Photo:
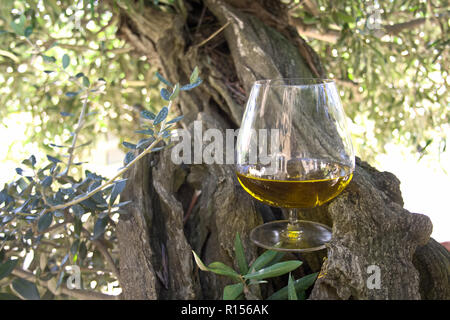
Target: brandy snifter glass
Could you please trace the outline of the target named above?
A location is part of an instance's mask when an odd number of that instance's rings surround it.
[[[327,225],[298,219],[298,209],[307,209],[319,206],[338,196],[351,180],[355,166],[355,160],[350,134],[347,128],[345,115],[335,83],[328,79],[280,79],[256,81],[252,87],[239,131],[236,148],[236,171],[238,180],[242,186],[251,196],[268,205],[288,209],[289,219],[266,223],[255,228],[249,235],[253,242],[264,248],[282,251],[312,251],[325,248],[325,243],[331,239],[331,230]]]

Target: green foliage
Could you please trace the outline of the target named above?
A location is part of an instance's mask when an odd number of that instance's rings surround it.
[[[268,278],[276,277],[287,273],[299,267],[303,263],[300,261],[286,261],[284,262],[280,262],[266,267],[255,271],[251,273],[244,275],[244,279],[251,279],[262,280]]]
[[[110,89],[104,78],[94,79],[78,54],[67,52],[46,53],[53,48],[38,44],[45,41],[30,38],[38,33],[39,25],[30,28],[36,16],[26,10],[11,23],[11,31],[8,36],[11,44],[21,43],[21,51],[27,46],[32,49],[30,60],[41,58],[47,70],[33,74],[36,91],[43,78],[48,81],[51,74],[61,75],[63,80],[46,83],[46,94],[50,94],[49,101],[53,101],[51,95],[55,92],[63,92],[69,99],[56,101],[52,112],[58,114],[56,125],[70,131],[70,138],[60,144],[52,143],[46,144],[49,151],[44,162],[32,155],[22,161],[23,167],[18,167],[14,170],[20,177],[14,181],[6,184],[0,191],[0,276],[1,298],[8,299],[16,295],[23,299],[40,299],[39,288],[42,284],[39,280],[47,283],[52,296],[61,294],[58,290],[67,278],[66,265],[74,264],[91,272],[82,275],[85,281],[97,281],[97,290],[116,280],[116,257],[107,250],[117,248],[114,228],[119,215],[128,213],[124,209],[131,201],[121,201],[120,195],[126,187],[126,179],[121,179],[122,175],[145,154],[166,148],[173,124],[183,118],[177,117],[165,123],[174,99],[179,96],[180,85],[173,86],[158,73],[155,77],[165,84],[169,105],[164,107],[155,115],[152,111],[142,110],[140,122],[143,128],[132,127],[133,131],[149,136],[135,144],[123,141],[123,146],[132,150],[125,155],[124,165],[113,178],[108,179],[88,170],[82,171],[83,163],[74,161],[76,155],[91,142],[79,142],[87,127],[86,122],[96,113],[90,110],[94,101],[99,103],[99,97]],[[24,263],[31,256],[29,271],[33,270],[31,278],[18,276],[13,271]],[[82,173],[76,176],[72,176],[72,167],[78,167]],[[91,1],[91,11],[84,11],[85,16],[96,14]],[[2,261],[5,253],[14,258]],[[46,135],[55,133],[50,127]],[[20,81],[20,76],[16,75],[13,81]],[[21,92],[27,89],[21,86]],[[225,268],[219,264],[218,269]],[[42,22],[41,28],[47,24]],[[21,252],[26,252],[25,258]]]
[[[305,292],[314,282],[317,277],[317,273],[311,274],[294,281],[290,272],[302,265],[302,261],[295,260],[279,262],[284,257],[284,252],[269,250],[258,256],[249,268],[239,233],[237,232],[234,243],[234,247],[236,263],[239,268],[239,272],[221,262],[214,262],[206,266],[197,254],[193,251],[194,259],[200,270],[213,273],[231,278],[235,283],[224,287],[223,296],[223,300],[236,300],[255,297],[251,291],[252,287],[267,282],[265,279],[281,276],[289,273],[289,280],[287,286],[272,294],[268,299],[279,300],[287,299],[292,300],[301,300],[305,299]]]
[[[244,250],[240,237],[239,233],[236,233],[235,241],[234,243],[235,255],[239,268],[241,274],[247,274],[248,272],[248,264],[246,259]]]
[[[124,161],[125,167],[114,177],[108,180],[95,173],[85,170],[83,178],[77,179],[69,175],[68,167],[72,164],[70,160],[76,147],[76,133],[72,142],[73,147],[67,148],[67,161],[63,161],[61,157],[46,155],[48,162],[39,167],[35,155],[21,161],[28,169],[16,168],[16,172],[20,175],[19,179],[8,184],[0,191],[0,206],[1,250],[7,250],[19,259],[5,261],[0,266],[0,279],[10,276],[20,259],[16,254],[22,250],[40,254],[41,262],[36,268],[38,277],[47,281],[53,278],[57,279],[56,287],[60,286],[65,276],[64,266],[70,256],[76,264],[97,267],[101,266],[95,248],[91,243],[99,240],[111,246],[115,246],[113,234],[106,236],[107,231],[113,232],[113,215],[127,213],[123,209],[130,201],[116,203],[126,186],[126,179],[118,178],[137,161],[136,150],[140,150],[139,155],[161,149],[168,145],[170,130],[165,122],[172,100],[168,107],[163,107],[157,115],[143,112],[143,121],[147,121],[145,130],[139,131],[152,137],[134,144],[123,141],[124,146],[135,150],[127,153]],[[32,282],[17,278],[12,281],[12,290],[23,299],[39,299],[39,293]],[[224,265],[218,263],[211,266],[211,270],[229,275],[233,272]],[[57,247],[65,246],[68,251],[60,250],[50,253],[47,257],[45,247],[48,242]],[[85,87],[81,99],[88,99],[92,87]],[[82,123],[86,110],[82,109],[78,123]],[[62,237],[53,238],[54,234],[51,230],[56,230]],[[173,88],[171,96],[177,91],[178,85]],[[78,126],[74,132],[78,133],[83,127]],[[178,121],[182,117],[176,117],[171,123]],[[93,252],[91,258],[87,257],[88,252]],[[74,229],[66,229],[71,224]],[[156,148],[157,143],[163,144]],[[61,260],[59,265],[54,263]]]
[[[87,158],[90,146],[100,136],[108,133],[126,138],[121,147],[129,149],[120,172],[125,172],[143,152],[153,152],[164,148],[172,126],[184,117],[178,116],[168,121],[171,103],[184,91],[193,89],[202,83],[197,66],[193,71],[187,84],[172,83],[151,67],[145,56],[132,56],[130,47],[116,37],[117,23],[115,7],[103,5],[101,1],[28,1],[3,1],[0,10],[0,116],[2,123],[10,114],[31,115],[33,125],[27,126],[29,140],[38,143],[48,155],[29,156],[14,170],[20,176],[0,189],[0,299],[19,297],[27,299],[40,298],[41,285],[14,276],[11,272],[25,261],[24,252],[31,260],[29,268],[37,279],[48,281],[57,289],[68,278],[64,266],[71,261],[86,270],[82,279],[91,285],[96,280],[95,290],[99,291],[108,284],[116,281],[113,268],[95,245],[100,242],[113,253],[117,248],[114,227],[119,215],[126,214],[126,207],[130,202],[119,198],[127,183],[119,175],[109,180],[88,170],[74,157]],[[369,26],[369,8],[362,2],[351,0],[333,2],[316,0],[319,11],[316,16],[303,8],[300,1],[290,1],[292,15],[324,35],[331,30],[339,31],[337,42],[332,44],[317,40],[308,41],[318,53],[329,74],[338,81],[347,114],[366,130],[354,135],[359,154],[369,160],[390,141],[412,146],[420,158],[437,144],[439,152],[446,149],[446,139],[443,128],[449,123],[448,94],[448,21],[444,2],[394,1],[378,2],[382,13],[382,25],[401,23],[424,17],[428,18],[427,23],[385,36]],[[240,299],[251,294],[249,288],[263,284],[267,278],[289,273],[300,265],[301,261],[282,261],[283,253],[268,250],[249,265],[239,236],[235,239],[236,270],[219,262],[205,266],[197,255],[193,254],[201,270],[229,277],[237,283],[224,287],[223,299]],[[317,273],[295,280],[290,274],[287,286],[267,299],[305,299],[305,290],[314,283]],[[161,2],[168,11],[177,6],[174,1],[153,1],[155,6]],[[155,107],[164,103],[169,105],[159,110]],[[112,253],[111,261],[117,264],[117,257]]]
[[[95,141],[109,134],[120,136],[134,137],[134,125],[139,119],[139,110],[135,106],[146,104],[153,112],[161,100],[157,91],[159,84],[155,71],[144,56],[130,56],[131,48],[116,37],[117,23],[115,16],[115,6],[107,6],[98,1],[92,2],[79,0],[73,1],[61,0],[57,6],[55,1],[27,1],[2,1],[0,8],[0,103],[0,118],[2,122],[11,114],[22,114],[33,124],[26,127],[28,140],[15,142],[25,144],[36,143],[48,152],[52,150],[51,144],[68,145],[72,139],[73,125],[57,116],[63,104],[65,115],[78,114],[82,108],[82,99],[73,99],[81,94],[80,89],[94,86],[102,80],[108,83],[97,95],[91,97],[91,111],[97,111],[86,118],[91,130],[82,131],[79,136],[80,142]],[[86,148],[79,152],[84,157],[88,157],[92,149]],[[82,173],[80,169],[77,173],[80,177]]]
[[[300,1],[296,1],[291,10],[292,15],[310,30],[315,30],[322,38],[315,38],[307,33],[308,42],[319,55],[329,77],[336,79],[347,115],[362,129],[353,131],[353,136],[358,155],[367,160],[373,160],[378,153],[385,153],[384,146],[390,142],[408,147],[418,160],[427,154],[437,159],[445,149],[447,139],[445,131],[450,121],[448,86],[449,81],[448,50],[448,1],[433,1],[432,5],[426,1],[369,1],[364,2],[353,0],[336,1],[314,0],[316,10],[307,9]],[[326,36],[331,36],[331,42],[322,40]]]
[[[291,274],[289,274],[288,287],[288,299],[291,300],[298,300],[297,294],[296,291],[294,284],[294,281]]]
[[[293,285],[297,294],[299,299],[304,299],[305,292],[308,288],[312,286],[317,279],[318,273],[313,273],[296,280],[292,279]],[[289,298],[289,282],[288,285],[277,291],[267,298],[267,300],[285,300]]]

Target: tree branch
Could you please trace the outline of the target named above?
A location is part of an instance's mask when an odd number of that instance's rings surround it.
[[[76,147],[76,143],[79,135],[79,133],[84,125],[85,122],[84,117],[85,119],[86,110],[89,99],[89,88],[87,88],[86,92],[86,96],[83,102],[82,110],[81,110],[78,121],[77,126],[74,132],[71,146],[68,150],[69,154],[69,157],[66,168],[62,175],[66,177],[69,172],[70,166],[71,166],[73,161],[74,153]]]
[[[298,33],[303,36],[331,43],[336,43],[341,35],[341,31],[338,30],[328,29],[324,31],[319,30],[316,26],[303,23],[302,19],[290,16],[289,21],[290,25],[296,28]],[[440,18],[444,18],[449,15],[447,11],[434,18],[433,17],[427,18],[419,18],[411,20],[406,22],[389,25],[382,25],[376,30],[379,31],[378,36],[389,35],[395,35],[405,30],[408,30],[416,28],[426,23],[427,22],[438,23]]]
[[[431,21],[431,19],[423,18],[417,18],[419,19],[415,19],[402,23],[401,23],[390,25],[385,25],[382,27],[387,35],[395,35],[406,29],[412,29],[417,27],[423,24],[427,21]]]
[[[69,202],[61,204],[45,209],[43,213],[50,212],[69,207],[79,203],[89,198],[98,192],[104,189],[113,183],[119,177],[124,173],[138,161],[148,153],[151,152],[154,147],[162,140],[162,136],[158,136],[152,144],[124,167],[120,170],[118,172],[115,176],[103,184],[99,186],[85,195],[79,198],[77,198]]]
[[[120,274],[118,269],[114,262],[113,258],[112,257],[105,246],[100,240],[96,239],[97,240],[92,240],[92,242],[100,252],[103,256],[111,269],[111,271],[115,276],[119,282],[120,284]],[[81,228],[82,232],[89,238],[91,234],[88,230],[83,227]]]
[[[335,30],[330,29],[324,32],[318,29],[312,25],[308,25],[303,23],[302,19],[290,16],[289,21],[290,25],[294,26],[299,34],[299,35],[304,36],[315,39],[331,43],[336,43],[340,36],[342,32]]]
[[[44,231],[38,233],[38,235],[42,235],[46,233],[57,231],[65,226],[69,221],[64,221],[64,222],[57,224],[55,224],[49,227],[46,230],[42,230]]]
[[[206,43],[212,39],[216,36],[230,24],[230,22],[229,20],[226,24],[221,27],[207,38],[200,43],[196,45],[196,47],[200,47],[204,45]]]
[[[60,293],[71,297],[83,300],[120,300],[120,295],[116,296],[104,294],[102,293],[84,290],[76,289],[70,289],[64,284],[60,284]],[[15,276],[35,283],[37,282],[41,285],[45,286],[51,291],[49,284],[49,281],[42,280],[37,278],[33,273],[20,269],[14,269],[11,273]],[[59,295],[53,292],[55,295]]]
[[[320,12],[316,2],[313,0],[303,0],[299,5],[303,5],[306,11],[308,11],[311,15],[315,16],[319,16]]]

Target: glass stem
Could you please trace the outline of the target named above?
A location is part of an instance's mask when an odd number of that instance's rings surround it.
[[[284,238],[290,242],[296,242],[301,240],[302,235],[302,231],[300,230],[298,216],[298,209],[289,209],[289,217],[288,224],[286,229],[282,234]]]
[[[288,229],[294,228],[298,226],[298,209],[294,209],[289,209],[289,216]]]

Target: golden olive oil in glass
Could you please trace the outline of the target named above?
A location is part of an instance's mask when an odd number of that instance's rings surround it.
[[[325,170],[320,170],[313,173],[309,173],[304,177],[297,177],[280,180],[275,176],[267,176],[257,177],[250,174],[244,174],[237,172],[238,179],[243,188],[251,195],[255,198],[271,206],[289,208],[311,208],[322,205],[336,197],[348,184],[351,180],[352,176],[352,171],[350,168],[336,164],[331,164],[334,169],[332,172]],[[330,163],[325,166],[330,167]]]

